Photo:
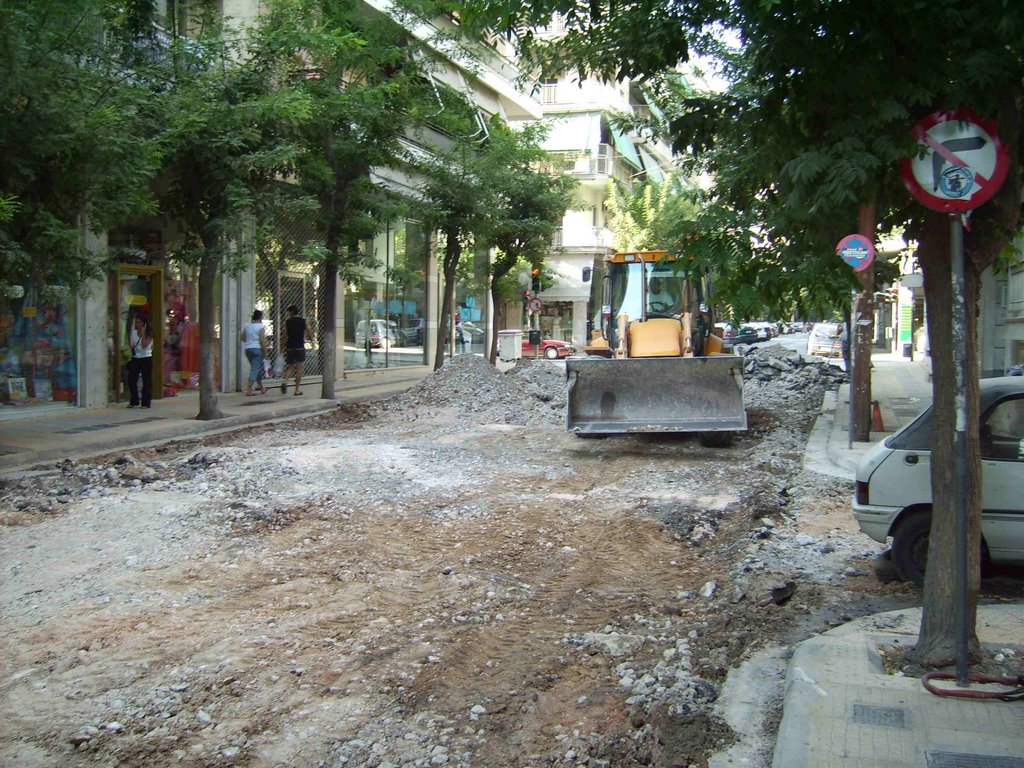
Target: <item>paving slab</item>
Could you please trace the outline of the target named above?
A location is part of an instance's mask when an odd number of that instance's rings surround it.
[[[783,717],[777,737],[773,768],[1024,768],[1024,703],[934,696],[923,687],[919,679],[886,674],[880,649],[890,645],[910,646],[916,642],[920,618],[920,608],[878,614],[853,621],[797,645],[787,669]],[[1012,649],[1024,662],[1024,602],[978,606],[977,634],[982,645]]]

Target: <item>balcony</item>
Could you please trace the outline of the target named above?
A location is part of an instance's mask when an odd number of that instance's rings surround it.
[[[596,155],[573,152],[552,153],[548,168],[553,171],[573,175],[583,182],[594,180],[602,184],[606,183],[608,175],[627,183],[635,174],[632,168],[620,158],[611,145],[600,144]]]
[[[574,227],[567,231],[563,228],[558,229],[552,240],[552,248],[559,249],[585,251],[583,252],[601,251],[613,248],[612,231],[605,227]]]

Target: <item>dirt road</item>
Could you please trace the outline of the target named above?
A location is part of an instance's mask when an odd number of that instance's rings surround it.
[[[909,587],[879,585],[868,573],[877,546],[856,532],[848,513],[850,487],[842,481],[801,472],[800,455],[823,388],[782,383],[749,388],[751,430],[731,449],[704,449],[693,438],[577,440],[561,427],[561,373],[549,362],[504,377],[469,355],[457,358],[415,391],[382,407],[340,410],[337,415],[49,468],[0,489],[0,556],[4,565],[0,764],[7,766],[549,766],[701,766],[736,739],[715,703],[728,671],[758,648],[804,636],[857,613],[906,604],[915,598]]]

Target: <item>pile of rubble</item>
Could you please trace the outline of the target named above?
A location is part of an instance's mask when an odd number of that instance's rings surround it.
[[[809,384],[821,384],[828,388],[834,388],[847,381],[847,375],[841,368],[822,358],[803,355],[796,351],[776,344],[763,346],[741,345],[736,350],[744,359],[744,380],[775,381],[791,388],[801,388]]]
[[[735,351],[744,359],[744,399],[747,408],[774,411],[797,411],[809,418],[816,417],[824,392],[836,389],[848,380],[845,371],[828,361],[821,358],[806,356],[777,344],[751,346],[741,346]]]
[[[403,394],[384,405],[385,410],[397,413],[406,413],[415,418],[420,407],[435,413],[438,408],[447,409],[457,418],[463,421],[531,426],[560,423],[564,418],[566,395],[564,367],[556,363],[543,361],[521,363],[508,372],[502,373],[479,356],[472,354],[460,354],[446,361],[443,367]]]

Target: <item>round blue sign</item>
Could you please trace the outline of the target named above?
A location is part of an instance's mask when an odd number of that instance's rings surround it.
[[[839,257],[856,271],[861,271],[867,268],[873,262],[875,251],[873,243],[863,235],[853,234],[845,237],[837,244],[836,252]]]

